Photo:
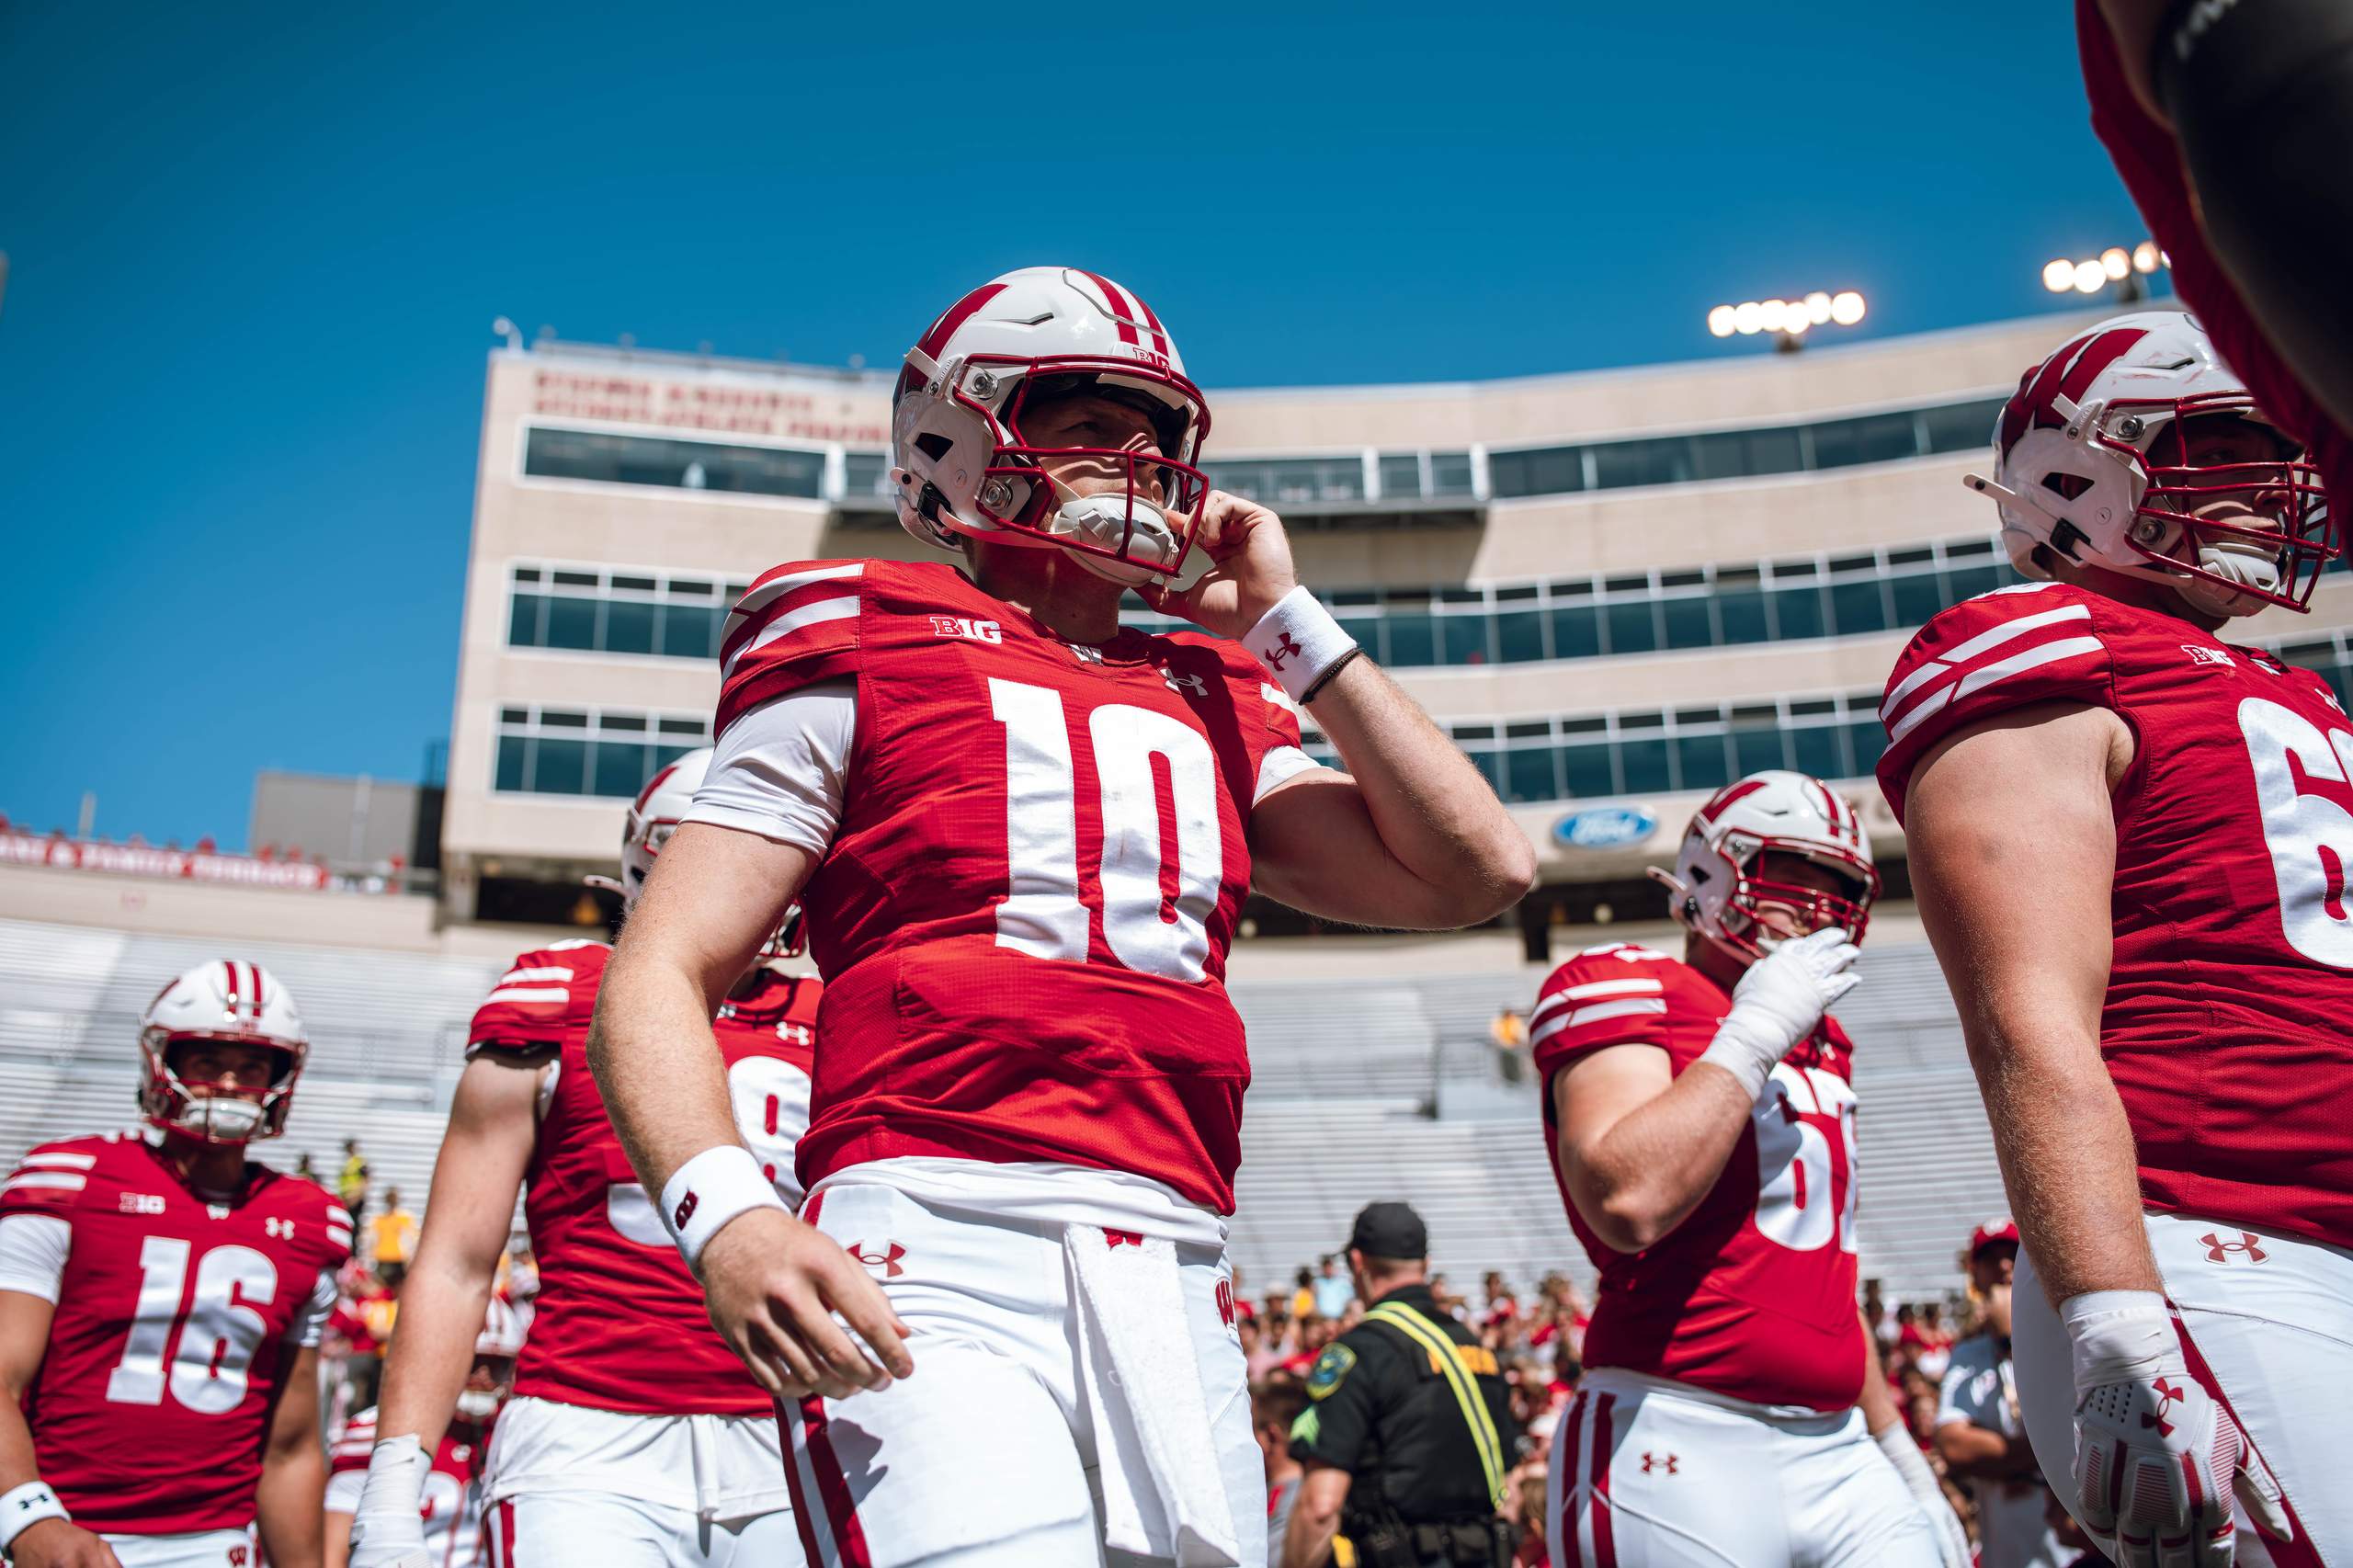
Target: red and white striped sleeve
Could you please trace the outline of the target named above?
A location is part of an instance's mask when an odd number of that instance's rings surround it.
[[[1546,982],[1528,1019],[1529,1040],[1540,1080],[1549,1080],[1552,1074],[1582,1056],[1610,1046],[1637,1042],[1666,1046],[1667,982],[1673,960],[1665,953],[1631,947],[1613,947],[1582,953],[1559,967]]]
[[[474,1015],[468,1033],[467,1056],[484,1051],[514,1052],[536,1051],[561,1045],[570,1032],[585,1028],[593,1014],[595,992],[609,950],[603,943],[584,940],[559,944],[518,955]]]
[[[1938,742],[1984,720],[2012,709],[2053,701],[2115,707],[2112,663],[2095,620],[2092,594],[2063,584],[2034,583],[1999,589],[1953,606],[1932,619],[1904,651],[1892,674],[1880,711],[1890,741],[1876,771],[1883,793],[1901,822],[1913,769]]]
[[[814,684],[855,679],[865,561],[796,562],[777,567],[760,576],[733,609],[722,631],[721,655],[722,681],[715,733],[722,737],[736,720],[770,700]]]

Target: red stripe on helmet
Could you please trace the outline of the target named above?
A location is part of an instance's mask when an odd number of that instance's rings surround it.
[[[1108,307],[1117,325],[1121,341],[1131,345],[1140,343],[1138,332],[1131,319],[1133,313],[1123,292],[1106,278],[1096,273],[1082,271],[1082,275],[1095,283],[1104,293]]]
[[[1170,352],[1170,346],[1164,327],[1147,301],[1140,295],[1131,293],[1131,297],[1142,314],[1143,318],[1153,332],[1156,348],[1165,356]]]
[[[221,960],[226,978],[226,1005],[229,1014],[233,1015],[239,1007],[240,985],[236,960]]]
[[[252,993],[252,1006],[257,1019],[265,1009],[264,989],[262,980],[263,973],[258,965],[248,963],[247,967]]]
[[[635,801],[635,809],[642,813],[646,810],[652,796],[670,776],[676,771],[679,765],[675,761],[658,771],[642,790]]]
[[[2066,345],[2021,379],[2019,389],[2006,405],[2001,425],[2001,448],[2005,452],[2031,428],[2063,424],[2052,399],[2062,392],[2072,401],[2080,401],[2093,381],[2147,334],[2142,328],[2117,328],[2087,335]]]
[[[1699,816],[1711,823],[1725,810],[1749,795],[1767,788],[1763,781],[1751,779],[1737,781],[1720,790],[1700,810]]]
[[[1006,287],[1002,282],[992,282],[968,293],[939,317],[918,341],[915,350],[936,360],[959,328]],[[903,371],[896,395],[904,395],[911,388],[911,383],[921,384],[921,375],[910,367]]]

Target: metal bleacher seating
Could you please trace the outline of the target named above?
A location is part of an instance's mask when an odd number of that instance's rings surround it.
[[[1591,1271],[1568,1233],[1544,1151],[1536,1085],[1498,1083],[1486,1030],[1497,1008],[1532,1003],[1539,970],[1466,974],[1236,982],[1233,995],[1250,1029],[1254,1079],[1245,1127],[1232,1249],[1253,1293],[1273,1288],[1342,1243],[1355,1210],[1376,1198],[1404,1197],[1422,1209],[1431,1226],[1436,1265],[1462,1287],[1495,1267],[1523,1287],[1555,1267],[1589,1282]],[[263,1155],[283,1169],[306,1152],[328,1177],[340,1166],[342,1139],[358,1136],[376,1178],[422,1209],[470,1015],[504,967],[487,959],[239,942],[234,952],[270,968],[300,1000],[314,1045],[286,1136]],[[1859,1043],[1864,1274],[1882,1277],[1890,1299],[1941,1293],[1958,1283],[1955,1256],[1972,1224],[2004,1206],[1983,1115],[1934,956],[1919,945],[1866,949],[1865,981],[1840,1012]],[[0,1158],[46,1140],[126,1126],[134,1119],[136,1017],[167,977],[222,951],[221,943],[0,920]]]

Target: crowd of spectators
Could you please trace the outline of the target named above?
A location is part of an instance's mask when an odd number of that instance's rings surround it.
[[[2008,1273],[2016,1239],[1980,1231],[1965,1258],[1969,1289],[1945,1298],[1890,1303],[1877,1280],[1865,1281],[1862,1307],[1900,1412],[1979,1548],[1981,1568],[2104,1568],[2105,1563],[2043,1484],[2016,1418],[2014,1388],[2007,1370]],[[1518,1568],[1550,1568],[1554,1562],[1543,1536],[1547,1465],[1554,1427],[1576,1391],[1590,1307],[1574,1282],[1559,1273],[1546,1274],[1526,1295],[1491,1270],[1474,1296],[1454,1290],[1443,1274],[1430,1277],[1440,1309],[1474,1328],[1503,1368],[1524,1437],[1506,1484],[1504,1515],[1522,1531]],[[1289,1449],[1289,1430],[1308,1403],[1304,1380],[1322,1348],[1358,1322],[1364,1311],[1337,1256],[1326,1256],[1254,1299],[1235,1277],[1236,1328],[1248,1361],[1256,1431],[1266,1460],[1274,1518],[1285,1517],[1302,1472]],[[1282,1531],[1271,1534],[1270,1562],[1279,1558]]]

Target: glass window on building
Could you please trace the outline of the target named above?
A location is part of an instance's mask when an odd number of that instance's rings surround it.
[[[494,789],[499,791],[517,792],[525,790],[529,740],[522,734],[502,733],[497,740]]]
[[[1384,616],[1387,652],[1383,663],[1395,667],[1428,666],[1437,663],[1434,619],[1425,608],[1405,609],[1392,606]]]
[[[1668,742],[1661,738],[1624,739],[1618,747],[1623,774],[1623,790],[1630,794],[1653,794],[1665,792],[1672,789]]]
[[[821,494],[824,458],[821,452],[540,427],[527,431],[523,470],[527,475],[624,484],[811,498]]]
[[[1450,665],[1476,665],[1489,663],[1491,656],[1487,645],[1487,630],[1490,618],[1482,612],[1447,615],[1435,618],[1439,633],[1442,662]]]
[[[1780,768],[1790,766],[1784,756],[1783,732],[1770,725],[1752,724],[1733,727],[1729,736],[1733,751],[1733,768],[1735,776],[1745,776],[1767,768]]]
[[[846,499],[856,500],[889,499],[892,494],[889,479],[890,458],[884,453],[846,452],[844,460],[844,494]]]
[[[715,657],[723,612],[713,607],[693,604],[681,604],[674,601],[664,606],[661,620],[661,651],[666,656],[703,658]]]
[[[1943,585],[1936,572],[1915,569],[1891,578],[1888,585],[1893,597],[1897,625],[1907,629],[1920,626],[1944,608],[1948,600]]]
[[[1711,646],[1715,641],[1708,597],[1703,595],[1663,598],[1660,605],[1665,631],[1665,645],[1671,650]]]
[[[1827,634],[1823,591],[1817,586],[1776,587],[1771,594],[1778,637],[1782,640],[1820,638]]]
[[[597,599],[567,596],[553,596],[548,599],[544,646],[572,650],[590,650],[597,646],[597,619],[600,603]]]
[[[536,793],[585,794],[588,745],[585,741],[542,736],[532,742],[533,764],[526,788]]]
[[[541,641],[540,621],[543,595],[517,592],[511,595],[508,645],[517,647],[539,646]]]
[[[1719,573],[1716,586],[1716,605],[1724,643],[1736,644],[1766,641],[1770,635],[1764,594],[1758,585],[1758,574],[1752,568],[1740,573]]]
[[[1795,472],[1804,467],[1799,430],[1791,426],[1704,434],[1692,437],[1694,451],[1694,477],[1702,480],[1743,477]]]
[[[1614,778],[1612,748],[1606,744],[1581,744],[1565,746],[1561,751],[1567,796],[1572,799],[1606,797],[1619,792]]]
[[[1946,574],[1949,602],[1957,603],[1994,590],[2015,579],[2015,574],[2003,563],[1990,562],[1950,568]]]
[[[1570,446],[1489,454],[1490,493],[1498,498],[1576,493],[1585,489],[1582,448]]]
[[[1557,659],[1572,659],[1597,656],[1600,651],[1597,608],[1589,604],[1562,605],[1556,603],[1549,613],[1552,635],[1552,656]]]
[[[1829,590],[1836,634],[1843,636],[1885,631],[1891,624],[1882,582],[1876,574],[1866,577],[1851,577],[1833,583]]]
[[[658,607],[650,600],[616,598],[606,604],[603,648],[608,652],[629,653],[651,653],[654,645],[655,624]]]
[[[1824,469],[1893,460],[1916,456],[1920,451],[1914,416],[1910,411],[1823,422],[1811,426],[1815,468]]]
[[[1430,469],[1428,494],[1435,497],[1469,497],[1474,493],[1471,455],[1467,452],[1438,452],[1430,454],[1429,463]]]
[[[1543,642],[1543,615],[1535,609],[1499,612],[1495,618],[1500,659],[1506,663],[1540,661],[1547,656]]]
[[[1601,443],[1593,446],[1596,487],[1604,489],[1683,483],[1693,479],[1693,440],[1688,437],[1667,437]]]
[[[1654,651],[1658,645],[1654,600],[1643,598],[1611,600],[1603,607],[1608,636],[1608,651],[1614,654]]]
[[[1793,725],[1787,733],[1790,760],[1789,765],[1799,771],[1824,778],[1843,778],[1856,776],[1847,760],[1842,743],[1842,732],[1833,724]]]
[[[1686,790],[1715,790],[1731,781],[1733,776],[1728,766],[1726,737],[1719,732],[1677,735],[1674,747],[1679,776],[1679,788]]]
[[[1378,460],[1381,497],[1389,502],[1419,499],[1423,492],[1419,454],[1385,452],[1381,454]]]
[[[1996,422],[2006,401],[2000,397],[1938,406],[1921,410],[1919,415],[1927,452],[1938,453],[1990,448]]]
[[[648,778],[647,748],[639,744],[605,740],[597,743],[592,793],[603,797],[633,798]]]
[[[1545,801],[1562,798],[1555,779],[1554,751],[1550,745],[1539,743],[1517,746],[1504,753],[1506,761],[1504,799],[1513,802]]]
[[[1870,775],[1886,745],[1885,731],[1875,715],[1867,720],[1846,725],[1855,778]]]

